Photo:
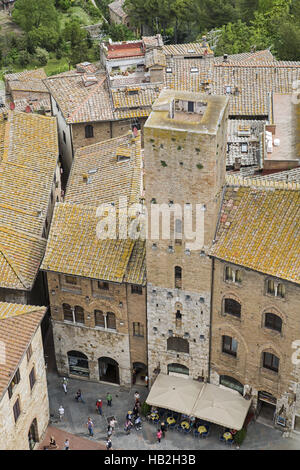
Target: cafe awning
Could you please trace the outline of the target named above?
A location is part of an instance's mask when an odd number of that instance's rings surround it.
[[[153,406],[167,409],[188,415],[190,415],[192,411],[194,403],[195,403],[200,391],[204,384],[188,379],[175,376],[166,375],[160,373],[157,377],[146,400],[148,404]]]
[[[160,373],[154,383],[146,400],[149,405],[167,409],[198,418],[233,429],[240,430],[242,427],[249,409],[251,401],[245,399],[237,392],[228,388],[222,388],[213,384],[198,382],[194,380],[173,376],[167,375]]]
[[[242,428],[250,406],[252,401],[242,397],[240,393],[229,388],[222,388],[212,384],[206,383],[199,395],[195,403],[192,411],[192,415],[210,422],[221,425],[228,428],[238,430]]]

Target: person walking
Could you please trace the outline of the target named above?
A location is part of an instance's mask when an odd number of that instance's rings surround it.
[[[114,417],[110,420],[109,425],[111,429],[113,433],[115,429],[115,423],[116,425],[117,421]]]
[[[111,408],[112,404],[112,395],[108,392],[106,396],[107,404],[107,406],[110,406]]]
[[[135,403],[139,401],[140,399],[140,395],[137,390],[134,395],[135,401]]]
[[[64,450],[69,450],[69,444],[70,446],[69,441],[67,438],[64,443]]]
[[[110,438],[111,437],[108,437],[106,443],[106,450],[112,450],[112,442]]]
[[[65,394],[67,394],[67,387],[68,381],[66,377],[64,377],[62,381],[62,383]]]
[[[88,418],[87,427],[89,432],[89,436],[92,437],[93,437],[94,433],[93,431],[94,425],[90,417]]]
[[[148,383],[149,379],[147,375],[145,377],[145,383],[146,387],[148,387]]]
[[[79,401],[83,403],[84,403],[83,396],[82,398],[82,393],[80,389],[78,389],[78,392],[77,390],[75,398],[79,403]]]
[[[139,413],[139,408],[137,403],[136,403],[133,409],[133,415],[136,417]]]
[[[127,419],[126,419],[124,427],[124,432],[125,430],[126,435],[129,435],[132,427],[133,426],[131,421]]]
[[[64,416],[64,409],[62,405],[60,405],[58,412],[59,412],[59,416],[60,420],[62,420]]]
[[[167,427],[164,421],[162,421],[161,424],[162,437],[165,438],[165,433],[167,429]]]
[[[156,436],[159,444],[161,441],[162,433],[161,429],[158,429],[157,434],[156,432]]]
[[[99,414],[102,415],[102,400],[100,399],[98,399],[96,403],[96,407]]]

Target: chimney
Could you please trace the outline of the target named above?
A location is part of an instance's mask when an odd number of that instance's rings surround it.
[[[223,57],[223,62],[226,62],[228,58],[228,54],[224,54]]]

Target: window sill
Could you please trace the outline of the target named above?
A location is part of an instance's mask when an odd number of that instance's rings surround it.
[[[226,280],[225,278],[224,282],[229,285],[232,286],[243,287],[242,282],[233,281],[231,280]]]
[[[81,295],[82,294],[82,290],[81,289],[77,289],[68,287],[63,287],[62,286],[61,291],[65,292],[69,292],[69,293]]]
[[[265,296],[270,297],[268,298],[284,301],[286,301],[286,297],[276,296],[273,294],[266,292],[265,291]]]

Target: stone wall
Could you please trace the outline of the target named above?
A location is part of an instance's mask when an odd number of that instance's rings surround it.
[[[284,413],[288,419],[288,427],[292,424],[295,403],[294,402],[300,370],[292,361],[292,356],[296,349],[292,344],[296,340],[300,341],[300,288],[295,284],[274,279],[276,281],[285,284],[285,298],[277,297],[266,293],[266,283],[269,278],[263,274],[215,260],[212,315],[211,370],[210,381],[218,385],[220,375],[226,375],[232,377],[243,385],[248,385],[252,387],[253,403],[257,406],[258,392],[263,391],[268,393],[277,398],[276,413],[284,406]],[[241,318],[228,314],[224,314],[223,298],[231,298],[238,301],[241,305]],[[269,352],[277,356],[280,360],[278,373],[263,367],[262,358],[262,352]],[[282,329],[281,333],[264,326],[264,313],[274,313],[282,319]],[[222,335],[230,336],[238,341],[236,358],[222,351]],[[225,266],[240,270],[242,281],[239,283],[225,280]],[[296,408],[300,408],[296,401]]]
[[[29,450],[28,433],[33,420],[37,420],[38,439],[41,441],[48,425],[49,419],[49,406],[46,376],[41,331],[40,326],[32,340],[32,355],[28,363],[26,353],[19,366],[20,375],[21,381],[14,387],[12,396],[9,400],[8,392],[6,391],[0,402],[0,450]],[[18,397],[19,399],[21,412],[16,423],[14,418],[13,407]],[[33,366],[35,367],[36,381],[31,391],[29,380],[29,374]]]
[[[73,286],[67,284],[64,275],[52,273],[47,273],[53,329],[57,366],[60,374],[69,376],[69,371],[67,355],[68,351],[75,350],[85,354],[89,359],[90,380],[99,381],[98,358],[103,357],[110,357],[119,364],[120,382],[123,386],[131,384],[132,362],[142,362],[147,364],[146,343],[146,337],[142,338],[133,336],[133,321],[139,322],[144,325],[146,330],[146,301],[145,288],[142,295],[132,294],[130,285],[113,283],[109,282],[109,290],[99,289],[97,281],[84,278],[77,277],[77,284]],[[63,302],[73,307],[78,306],[84,308],[84,325],[67,321],[64,321]],[[95,325],[95,310],[114,313],[116,318],[116,330],[106,329]]]

